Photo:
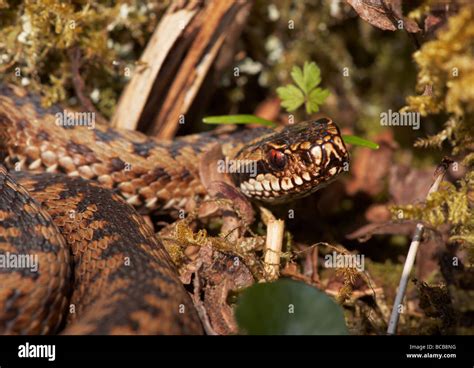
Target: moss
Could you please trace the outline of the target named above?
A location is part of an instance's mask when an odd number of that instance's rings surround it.
[[[67,52],[73,48],[79,49],[81,56],[81,76],[84,80],[89,94],[96,88],[100,91],[96,106],[104,115],[110,116],[121,89],[127,80],[124,71],[125,66],[133,69],[133,60],[138,59],[140,52],[156,26],[159,16],[167,6],[167,1],[156,3],[143,0],[90,1],[78,0],[61,1],[57,0],[27,0],[22,2],[14,1],[0,1],[1,14],[0,19],[0,54],[2,55],[3,71],[2,79],[19,84],[28,85],[31,90],[42,93],[44,106],[65,100],[72,95],[71,62]],[[122,65],[117,69],[112,64]]]
[[[418,67],[417,88],[421,95],[407,97],[406,111],[415,111],[435,122],[440,117],[445,117],[445,122],[437,133],[417,141],[414,146],[440,148],[447,143],[451,146],[452,154],[457,156],[456,166],[464,165],[467,173],[456,183],[443,182],[438,191],[430,194],[424,203],[393,207],[392,212],[394,220],[401,210],[404,218],[422,221],[435,229],[447,228],[449,233],[448,243],[459,245],[467,250],[469,265],[461,273],[461,278],[465,279],[472,270],[474,262],[474,174],[472,167],[474,160],[474,88],[474,65],[472,61],[474,57],[474,6],[464,5],[457,14],[449,18],[447,26],[438,31],[436,38],[426,43],[413,56]],[[468,299],[472,294],[472,287],[463,287],[462,285],[433,286],[422,283],[417,285],[420,298],[420,306],[427,315],[439,320],[439,333],[461,333],[469,330],[469,323],[464,320],[463,314],[473,313]]]
[[[436,228],[443,224],[450,224],[450,236],[449,241],[459,243],[467,248],[472,259],[474,259],[474,204],[472,193],[474,193],[474,172],[471,171],[456,185],[447,182],[443,182],[439,190],[431,194],[424,203],[401,206],[393,206],[391,209],[394,219],[402,211],[404,219],[414,219],[423,221],[433,227]]]
[[[474,126],[473,122],[474,114],[474,65],[472,61],[474,57],[474,6],[466,5],[457,15],[450,17],[446,28],[439,32],[437,38],[424,44],[421,49],[414,54],[415,61],[419,69],[417,81],[417,89],[422,95],[408,96],[405,110],[419,112],[423,117],[432,114],[447,114],[450,118],[438,134],[419,140],[416,145],[426,147],[431,146],[440,147],[443,142],[450,142],[453,148],[453,154],[457,154],[474,149]]]
[[[374,262],[370,260],[366,260],[367,269],[377,283],[380,282],[384,285],[384,290],[394,290],[398,287],[400,276],[403,266],[403,265],[387,260],[383,263]]]

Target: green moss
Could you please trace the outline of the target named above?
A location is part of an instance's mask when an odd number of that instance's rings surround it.
[[[414,219],[423,221],[435,228],[443,224],[450,224],[450,241],[460,243],[468,248],[472,260],[474,251],[474,208],[472,198],[472,194],[474,191],[474,172],[470,170],[464,178],[459,181],[458,186],[444,181],[438,191],[431,194],[424,203],[415,204],[404,206],[393,206],[391,210],[394,218],[399,218],[399,214],[403,213],[403,219]]]
[[[367,269],[370,274],[374,279],[376,283],[380,283],[384,286],[384,290],[389,291],[393,291],[393,295],[386,295],[389,296],[394,297],[396,288],[397,288],[399,283],[400,277],[403,267],[403,265],[399,263],[394,263],[388,259],[383,263],[374,262],[370,260],[366,259],[366,265]]]
[[[155,28],[159,17],[167,6],[167,1],[155,3],[143,0],[92,1],[76,0],[61,1],[57,0],[27,0],[22,2],[14,1],[0,1],[2,11],[0,17],[0,54],[2,55],[3,71],[1,78],[10,82],[26,85],[31,89],[42,94],[44,106],[65,100],[72,95],[71,62],[67,52],[72,49],[79,49],[81,56],[80,73],[86,84],[86,95],[91,93],[97,88],[99,92],[96,106],[105,116],[110,116],[119,94],[127,78],[124,71],[124,67],[134,68],[133,60],[137,60],[147,40]],[[114,67],[113,61],[118,62],[119,67]]]
[[[474,7],[467,5],[457,15],[450,17],[447,27],[438,34],[437,38],[424,44],[421,49],[413,55],[419,69],[417,83],[417,88],[421,95],[407,97],[406,110],[419,112],[423,117],[432,114],[445,114],[451,116],[441,131],[433,136],[418,141],[417,146],[425,147],[432,146],[439,147],[445,142],[449,142],[453,148],[453,154],[458,154],[472,149],[474,142],[474,126],[473,122],[474,114],[474,65],[472,61],[474,57]]]

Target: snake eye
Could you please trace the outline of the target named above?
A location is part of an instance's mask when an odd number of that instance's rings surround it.
[[[283,152],[273,149],[272,148],[269,152],[268,157],[270,164],[276,169],[281,170],[285,167],[287,162],[287,158],[285,154]]]

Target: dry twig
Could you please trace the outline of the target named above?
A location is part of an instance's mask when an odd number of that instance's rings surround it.
[[[284,220],[274,219],[270,220],[267,226],[267,235],[265,249],[264,266],[266,277],[270,280],[274,280],[278,278],[279,274],[280,259],[281,255],[283,241],[284,229]]]

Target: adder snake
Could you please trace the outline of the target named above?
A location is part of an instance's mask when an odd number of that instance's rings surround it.
[[[0,88],[0,152],[4,166],[0,168],[0,262],[0,310],[0,333],[13,334],[201,334],[202,330],[199,318],[165,250],[141,215],[185,206],[188,201],[202,198],[207,194],[199,175],[199,161],[212,145],[219,143],[228,160],[254,165],[256,172],[240,170],[232,175],[236,187],[249,198],[271,203],[284,202],[310,194],[327,183],[343,170],[349,158],[338,128],[329,118],[305,122],[274,130],[264,128],[246,129],[229,132],[209,132],[176,138],[172,141],[159,141],[138,132],[117,130],[104,126],[70,126],[57,124],[57,114],[65,111],[58,107],[43,109],[38,98],[17,87],[2,84]],[[12,266],[12,260],[21,255],[37,255],[38,270]]]

